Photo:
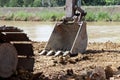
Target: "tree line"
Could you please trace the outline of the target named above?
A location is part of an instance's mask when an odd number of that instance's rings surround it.
[[[0,7],[51,7],[64,6],[65,4],[65,0],[0,0]],[[91,6],[102,5],[120,5],[120,0],[81,0],[82,2],[81,1],[82,5],[88,6],[91,5]]]
[[[104,6],[113,5],[120,5],[120,0],[82,0],[82,4],[85,5],[89,6],[89,5],[93,6],[100,5],[98,6],[106,5]]]
[[[65,4],[65,0],[0,0],[0,7],[47,7],[50,6],[48,7],[60,6],[64,6]]]

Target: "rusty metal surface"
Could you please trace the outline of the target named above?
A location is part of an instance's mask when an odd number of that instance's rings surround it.
[[[0,43],[3,43],[8,42],[9,44],[9,41],[5,35],[1,33],[0,34]]]
[[[24,31],[16,27],[8,26],[1,26],[0,29],[0,43],[3,43],[8,42],[14,45],[17,51],[18,55],[33,56],[34,55],[33,52],[33,47],[31,41],[28,37],[26,33],[22,32]]]
[[[0,32],[22,32],[24,31],[16,27],[10,26],[4,26],[6,25],[0,27]]]
[[[26,33],[20,32],[2,32],[2,34],[4,34],[9,41],[30,41],[30,39],[28,38]]]
[[[35,59],[33,58],[20,57],[18,57],[18,62],[17,69],[24,68],[24,69],[29,71],[32,72],[33,72],[34,68]]]
[[[73,45],[71,49],[71,52],[74,54],[79,53],[77,52],[84,53],[86,51],[88,39],[86,27],[86,22],[83,22],[79,25],[80,27],[76,35],[75,39],[73,43]]]
[[[45,48],[46,50],[50,50],[59,51],[59,50],[64,51],[71,51],[73,55],[74,54],[75,54],[79,52],[83,53],[86,49],[87,45],[87,36],[86,27],[86,23],[84,22],[80,24],[82,25],[77,24],[79,23],[74,23],[75,22],[71,23],[58,23],[56,24],[54,29],[48,42]]]
[[[18,53],[18,55],[23,55],[30,56],[34,56],[32,43],[26,43],[28,42],[24,43],[20,42],[22,43],[13,43],[13,44],[15,47]]]

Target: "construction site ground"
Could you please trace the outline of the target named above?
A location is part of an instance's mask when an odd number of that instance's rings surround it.
[[[26,59],[20,62],[19,60],[19,67],[17,71],[12,77],[8,78],[8,80],[90,80],[85,77],[88,77],[87,73],[92,70],[99,66],[103,67],[105,70],[106,66],[110,66],[112,70],[113,75],[116,75],[117,77],[117,79],[120,72],[119,70],[120,68],[120,48],[120,44],[118,43],[113,43],[109,41],[105,43],[88,43],[88,47],[86,52],[84,54],[80,54],[79,52],[78,56],[73,57],[69,57],[69,56],[64,57],[58,56],[60,57],[48,56],[42,56],[38,54],[44,49],[46,42],[33,42],[33,45],[35,56],[31,58]],[[110,72],[111,74],[111,69]],[[34,71],[31,71],[32,70]]]

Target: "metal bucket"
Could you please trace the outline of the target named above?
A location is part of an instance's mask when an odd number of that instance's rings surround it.
[[[72,55],[85,52],[87,45],[87,40],[88,42],[86,27],[86,22],[82,22],[78,23],[72,22],[67,23],[59,22],[60,23],[56,23],[55,26],[55,27],[47,44],[45,48],[45,50],[62,51],[70,51]]]

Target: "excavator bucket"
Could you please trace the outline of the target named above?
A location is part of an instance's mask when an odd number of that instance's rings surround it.
[[[47,51],[53,50],[55,52],[60,51],[64,52],[66,51],[70,51],[71,55],[75,55],[79,53],[79,52],[81,53],[85,52],[87,45],[87,39],[88,41],[87,37],[86,24],[86,22],[77,23],[73,22],[69,23],[65,23],[61,22],[63,23],[56,23],[55,27],[47,44],[45,48],[46,52]],[[63,55],[65,55],[64,53]]]
[[[85,17],[86,13],[81,9],[79,4],[80,4],[80,0],[66,0],[66,4],[65,11],[66,12],[65,17],[63,20],[62,18],[63,22],[60,22],[56,23],[54,29],[48,42],[45,48],[45,50],[44,50],[39,54],[42,55],[49,55],[47,56],[53,55],[58,56],[59,54],[63,54],[61,55],[66,56],[67,54],[74,55],[78,55],[76,54],[85,52],[87,45],[87,40],[88,40],[87,38],[86,23],[83,19]]]

